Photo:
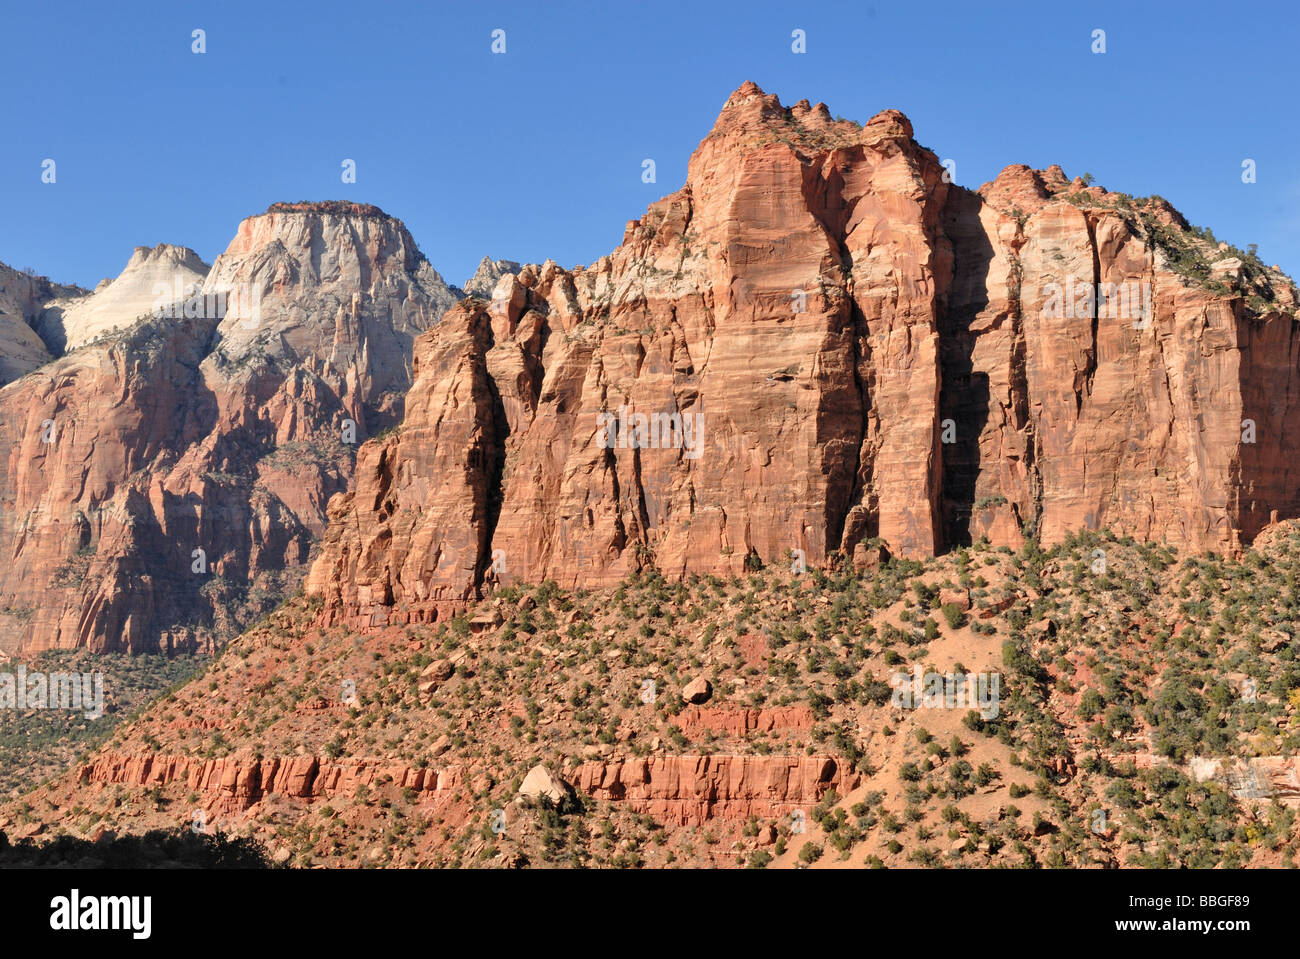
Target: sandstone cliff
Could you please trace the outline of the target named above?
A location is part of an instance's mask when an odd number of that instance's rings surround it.
[[[1281,272],[1226,255],[1159,198],[1139,200],[1066,179],[1062,171],[1010,167],[978,193],[952,186],[934,154],[917,145],[904,115],[886,110],[861,127],[802,101],[789,109],[748,83],[729,98],[715,127],[691,158],[687,184],[628,225],[622,246],[590,267],[566,271],[550,262],[499,278],[489,298],[466,300],[418,343],[403,429],[360,450],[355,488],[330,504],[331,526],[308,588],[329,601],[326,616],[375,623],[426,620],[479,594],[485,583],[553,579],[566,586],[611,584],[651,564],[668,575],[740,572],[749,564],[855,556],[878,538],[902,556],[924,555],[981,537],[1015,547],[1031,534],[1056,543],[1070,530],[1101,527],[1201,550],[1236,550],[1273,517],[1300,514],[1300,487],[1292,476],[1298,352],[1295,288]]]
[[[0,447],[8,454],[0,474],[0,611],[0,645],[12,646],[142,650],[200,646],[278,601],[324,526],[326,500],[349,484],[355,445],[400,418],[412,338],[433,324],[455,297],[421,255],[404,227],[375,208],[346,204],[280,204],[243,222],[229,248],[203,277],[200,294],[142,319],[106,313],[97,339],[0,390]],[[194,281],[193,261],[169,248],[138,251],[127,271],[186,288]],[[124,281],[120,277],[89,298],[106,297]],[[178,266],[175,274],[155,269],[158,259]]]
[[[1041,172],[1014,165],[976,195],[960,192],[948,203],[944,225],[955,250],[955,265],[942,321],[944,387],[940,414],[955,421],[955,441],[944,457],[945,522],[953,542],[987,534],[995,543],[1016,543],[1019,528],[1036,528],[1044,543],[1058,543],[1068,530],[1102,528],[1198,550],[1236,550],[1272,519],[1300,512],[1292,466],[1300,412],[1286,398],[1296,383],[1300,357],[1294,285],[1278,271],[1230,260],[1159,197],[1141,200],[1068,181],[1058,166]]]
[[[647,813],[658,820],[680,825],[699,824],[711,818],[779,817],[800,808],[810,809],[831,789],[842,795],[856,788],[862,777],[837,759],[821,756],[791,757],[739,756],[677,756],[623,761],[584,763],[575,770],[572,783],[579,791],[596,799],[626,802],[634,811]]]

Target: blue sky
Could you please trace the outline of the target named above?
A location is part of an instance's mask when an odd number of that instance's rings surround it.
[[[1295,97],[1300,87],[1300,14],[1285,4],[1136,3],[1064,4],[735,2],[292,3],[185,2],[7,4],[0,26],[0,85],[7,101],[0,150],[0,261],[87,286],[121,271],[134,246],[169,242],[193,247],[209,262],[226,247],[240,220],[279,200],[351,199],[376,204],[405,221],[428,258],[451,282],[462,282],[484,254],[523,261],[591,262],[619,244],[625,223],[684,182],[686,163],[731,91],[748,79],[790,104],[804,96],[858,122],[892,106],[911,117],[918,141],[957,163],[956,182],[976,188],[1011,163],[1061,164],[1070,176],[1090,172],[1108,189],[1165,196],[1193,222],[1242,247],[1254,242],[1265,260],[1300,275],[1300,134]],[[191,30],[206,30],[207,53],[191,53]],[[357,183],[339,181],[344,158],[357,161]],[[1240,182],[1244,158],[1257,161],[1257,183]],[[657,163],[657,183],[641,183],[642,159]],[[57,162],[57,183],[40,182],[45,157]],[[506,30],[506,54],[491,53],[491,32]],[[792,30],[806,30],[807,53],[791,52]],[[1091,53],[1091,32],[1106,30],[1106,53]]]

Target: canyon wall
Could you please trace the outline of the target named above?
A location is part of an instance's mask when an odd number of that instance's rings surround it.
[[[1102,528],[1197,550],[1236,550],[1273,518],[1300,513],[1300,486],[1291,472],[1297,433],[1297,301],[1293,284],[1277,270],[1229,256],[1158,197],[1139,200],[1048,171],[1012,166],[977,193],[953,186],[935,155],[917,144],[905,116],[888,110],[859,127],[803,100],[790,109],[748,83],[729,98],[715,127],[692,156],[686,185],[628,225],[621,247],[592,266],[565,270],[550,262],[499,277],[489,296],[468,298],[415,343],[415,377],[401,429],[360,449],[354,488],[330,502],[330,527],[307,589],[326,600],[325,619],[364,625],[425,620],[471,600],[492,582],[555,580],[567,587],[608,585],[651,565],[667,575],[736,574],[758,563],[824,563],[836,552],[850,558],[882,540],[895,555],[922,556],[981,538],[1016,548],[1030,535],[1050,545],[1074,530]]]

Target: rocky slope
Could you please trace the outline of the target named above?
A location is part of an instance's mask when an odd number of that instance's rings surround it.
[[[204,673],[115,729],[101,750],[42,788],[0,806],[0,829],[11,837],[143,835],[158,828],[246,836],[292,865],[782,866],[799,865],[1140,867],[1294,864],[1300,670],[1294,657],[1300,524],[1271,528],[1240,561],[1199,557],[1098,533],[1072,537],[1046,552],[1031,541],[1017,552],[980,545],[921,562],[888,560],[872,571],[766,569],[735,578],[636,576],[612,589],[504,588],[465,614],[444,622],[355,630],[318,626],[319,604],[298,597],[224,648]],[[959,688],[955,675],[998,677],[987,700],[898,699],[920,670]]]
[[[1300,410],[1288,402],[1300,384],[1295,286],[1248,256],[1230,257],[1159,198],[1138,200],[1067,179],[1060,171],[1010,167],[976,194],[951,185],[933,153],[917,145],[904,115],[886,110],[861,127],[802,102],[788,109],[749,83],[734,93],[691,160],[687,184],[627,227],[623,245],[591,267],[566,271],[549,262],[500,278],[489,297],[468,299],[416,345],[416,373],[402,430],[360,450],[355,488],[330,505],[331,527],[308,587],[327,601],[326,621],[414,622],[453,610],[494,581],[605,585],[651,566],[674,578],[690,572],[728,574],[795,555],[811,565],[838,553],[865,562],[880,539],[897,555],[922,556],[981,538],[1017,548],[1027,535],[1055,544],[1070,530],[1107,528],[1196,550],[1237,550],[1273,518],[1300,513],[1300,485],[1293,474]]]
[[[356,444],[400,418],[413,337],[431,326],[455,297],[424,259],[404,226],[373,207],[344,204],[281,204],[243,222],[230,246],[202,278],[202,294],[120,327],[124,314],[104,313],[107,333],[0,390],[0,448],[9,452],[0,471],[0,556],[0,643],[5,647],[147,650],[202,647],[280,600],[325,524],[324,503],[348,485]],[[134,295],[155,281],[184,289],[194,280],[194,262],[171,247],[137,251],[126,273],[87,299],[95,302],[121,286]]]

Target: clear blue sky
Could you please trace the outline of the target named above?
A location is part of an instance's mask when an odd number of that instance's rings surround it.
[[[976,188],[1011,163],[1061,164],[1070,176],[1090,172],[1109,189],[1166,196],[1193,222],[1300,275],[1299,14],[1291,4],[1139,3],[692,2],[313,2],[7,3],[0,22],[0,86],[7,105],[0,135],[0,261],[87,286],[120,272],[134,246],[168,242],[191,246],[210,262],[227,245],[239,220],[280,200],[352,199],[375,203],[406,222],[427,257],[452,282],[461,283],[484,254],[523,261],[591,262],[619,244],[625,223],[684,181],[686,162],[731,91],[750,78],[789,105],[804,96],[859,122],[890,106],[910,115],[918,141],[957,163],[957,182]],[[340,183],[342,159],[357,161],[357,184]],[[207,30],[207,54],[190,53],[194,28]],[[57,161],[57,184],[41,184],[41,161]],[[641,183],[641,160],[657,162],[658,183]],[[1258,183],[1241,183],[1241,162],[1257,161]],[[494,28],[506,29],[506,54],[489,51]],[[791,31],[806,30],[807,53],[791,53]],[[1091,53],[1091,31],[1106,30],[1107,53]]]

